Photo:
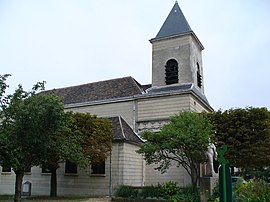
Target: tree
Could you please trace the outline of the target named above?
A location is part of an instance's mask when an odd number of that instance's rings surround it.
[[[42,166],[45,166],[49,168],[51,173],[50,194],[51,197],[56,197],[57,195],[57,170],[59,167],[59,163],[61,163],[68,159],[78,163],[84,168],[87,163],[84,157],[82,149],[80,136],[77,135],[72,133],[70,128],[74,123],[72,113],[68,112],[66,114],[69,120],[66,126],[68,130],[66,130],[54,137],[53,141],[51,142],[51,146],[48,150],[46,158],[42,160]]]
[[[156,169],[160,170],[163,174],[171,166],[171,162],[176,162],[179,166],[181,165],[187,172],[191,178],[192,184],[195,192],[199,176],[199,164],[205,160],[205,151],[207,150],[209,137],[212,133],[212,126],[208,120],[201,115],[194,112],[182,112],[177,115],[171,117],[170,122],[163,127],[159,132],[153,132],[147,131],[142,133],[142,138],[146,140],[145,144],[141,145],[140,150],[139,148],[138,153],[143,154],[145,159],[148,164],[156,163],[160,164]]]
[[[229,161],[231,166],[234,166],[240,168],[254,168],[266,166],[270,166],[270,112],[265,108],[258,108],[248,107],[243,109],[242,108],[232,109],[221,111],[214,112],[207,115],[213,124],[215,129],[216,134],[216,138],[218,145],[225,144],[229,147],[226,156]]]
[[[78,134],[81,138],[81,143],[83,150],[84,155],[89,161],[93,165],[98,164],[105,160],[111,150],[113,137],[112,130],[112,122],[108,119],[97,117],[96,115],[92,115],[88,113],[73,113],[74,123],[72,129],[71,127],[73,133]]]
[[[17,202],[21,201],[21,195],[22,181],[25,171],[33,166],[40,165],[48,156],[50,149],[58,135],[63,133],[66,129],[66,125],[68,121],[68,117],[64,111],[64,106],[62,100],[57,96],[50,94],[46,95],[38,93],[39,91],[44,90],[44,82],[37,83],[30,92],[24,91],[20,84],[13,94],[5,95],[6,90],[8,87],[6,80],[9,75],[0,76],[0,112],[1,116],[0,133],[0,153],[1,165],[10,165],[16,174],[15,189],[15,194],[14,201]]]
[[[94,115],[87,113],[70,113],[72,118],[72,122],[69,126],[69,132],[64,134],[64,138],[56,146],[51,148],[50,155],[46,163],[50,166],[52,174],[51,175],[51,187],[50,196],[57,196],[57,179],[56,172],[59,167],[59,163],[61,163],[65,160],[68,160],[79,165],[81,168],[85,168],[91,164],[98,164],[105,160],[111,150],[112,146],[112,127],[111,123],[108,119],[100,118]]]

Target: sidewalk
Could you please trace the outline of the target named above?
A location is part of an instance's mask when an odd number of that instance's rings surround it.
[[[111,200],[111,198],[107,197],[103,198],[93,198],[86,200],[80,200],[83,202],[110,202]]]
[[[73,200],[32,200],[22,199],[22,202],[111,202],[111,198],[107,197],[103,197],[105,198],[94,198]],[[9,199],[11,200],[0,200],[0,202],[13,202],[13,199]]]

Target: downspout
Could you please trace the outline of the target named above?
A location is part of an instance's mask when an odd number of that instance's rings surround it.
[[[133,102],[133,129],[139,136],[138,132],[138,128],[136,123],[138,119],[137,120],[138,112],[138,103],[136,101],[138,100],[134,99]],[[145,168],[144,159],[142,156],[142,166],[141,175],[142,173],[141,180],[141,186],[145,186]]]
[[[109,197],[112,197],[112,153],[110,150],[110,161],[109,165],[110,163],[109,170]]]
[[[137,116],[136,118],[137,113],[136,109],[137,111],[136,107],[137,109],[136,105],[136,101],[134,97],[133,104],[133,129],[136,133],[137,131],[136,124]]]
[[[141,186],[145,186],[145,167],[144,158],[142,158],[142,179]]]

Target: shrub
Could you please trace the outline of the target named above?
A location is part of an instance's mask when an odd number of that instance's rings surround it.
[[[186,201],[195,202],[199,202],[200,200],[200,198],[198,190],[195,191],[195,193],[192,186],[188,186],[188,187],[183,188],[182,192],[185,197],[184,200]]]
[[[243,183],[238,184],[236,188],[235,187],[234,196],[235,202],[247,202],[245,201],[259,202],[270,201],[270,188],[268,184],[265,181],[261,180],[250,180],[249,182]]]
[[[172,181],[169,181],[164,184],[162,189],[164,194],[167,196],[172,196],[177,194],[180,190],[180,188],[178,187],[176,182]]]
[[[182,201],[189,202],[199,202],[200,200],[199,196],[193,193],[191,194],[179,193],[175,195],[170,198],[170,200],[172,200],[174,202]]]
[[[153,186],[147,186],[143,187],[140,193],[139,194],[140,197],[143,198],[158,198],[162,197],[162,187],[161,185],[155,186],[151,185]]]
[[[214,202],[219,200],[219,183],[218,181],[212,191],[212,195],[211,196],[209,192],[209,195],[208,202]]]
[[[115,196],[119,197],[128,198],[137,198],[138,194],[138,190],[135,190],[133,187],[124,185],[121,185],[117,187],[115,192]]]
[[[191,187],[186,187],[180,190],[178,187],[178,191],[174,195],[170,196],[165,196],[165,198],[173,202],[183,201],[188,202],[199,202],[200,200],[198,193],[199,192],[195,192],[194,194],[193,188],[190,186]]]

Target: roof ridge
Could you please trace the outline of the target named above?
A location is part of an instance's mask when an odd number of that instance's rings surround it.
[[[145,92],[145,91],[142,86],[142,84],[140,84],[137,80],[132,77],[131,77],[138,88],[139,90]]]
[[[55,88],[48,90],[44,90],[47,91],[57,90],[71,88],[75,87],[84,86],[86,85],[99,83],[104,82],[117,80],[130,78],[135,79],[131,76],[125,76],[127,77],[123,77],[117,78],[109,79],[97,81],[87,83],[75,85],[65,87]]]
[[[122,134],[124,139],[126,140],[126,138],[123,127],[122,122],[122,118],[119,116],[118,115],[119,122],[121,129]]]
[[[142,94],[145,92],[139,83],[132,77],[128,76],[129,77],[124,77],[106,80],[89,83],[61,88],[56,88],[49,90],[44,91],[44,93],[48,93],[52,92],[64,99],[64,104],[84,103],[92,101],[102,100],[106,100],[118,98],[130,97],[138,94]]]

